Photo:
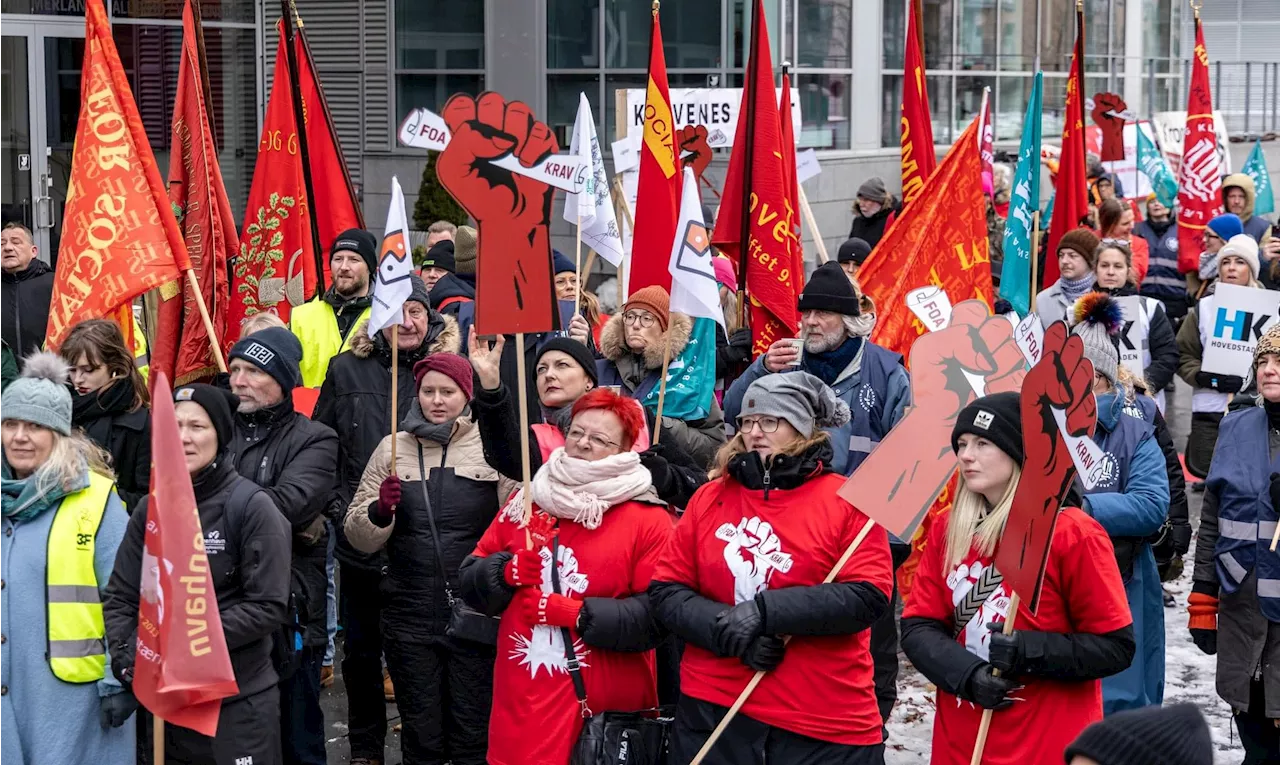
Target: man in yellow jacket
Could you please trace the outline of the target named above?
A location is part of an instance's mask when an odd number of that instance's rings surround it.
[[[372,276],[376,271],[378,241],[372,234],[361,229],[349,229],[338,236],[332,245],[331,260],[332,285],[322,298],[294,308],[291,314],[291,330],[303,346],[301,369],[303,386],[318,389],[324,381],[331,358],[349,349],[354,330],[370,316]]]

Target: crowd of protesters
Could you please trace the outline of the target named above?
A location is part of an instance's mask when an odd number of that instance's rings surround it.
[[[901,603],[895,572],[912,551],[835,492],[909,411],[912,389],[903,357],[873,342],[877,307],[857,276],[902,208],[877,177],[859,186],[850,238],[808,278],[797,303],[802,339],[782,338],[753,359],[750,330],[740,325],[734,264],[715,259],[724,322],[714,335],[715,397],[695,418],[654,411],[665,363],[694,343],[694,324],[657,285],[636,291],[608,317],[569,257],[553,254],[556,299],[574,307],[561,332],[485,337],[475,331],[476,229],[433,224],[395,330],[368,331],[378,240],[363,229],[339,233],[330,251],[331,287],[284,322],[267,313],[238,328],[226,376],[174,386],[175,413],[238,693],[223,700],[216,736],[166,725],[165,762],[227,765],[328,762],[321,692],[332,681],[338,625],[352,765],[382,765],[387,755],[387,700],[398,704],[405,764],[563,765],[585,761],[601,714],[661,720],[671,763],[692,761],[755,673],[769,672],[702,762],[882,764],[898,687],[899,649],[937,689],[932,762],[968,762],[984,710],[999,711],[987,745],[1004,762],[1212,762],[1208,730],[1194,707],[1164,707],[1166,594],[1160,585],[1180,575],[1192,538],[1182,466],[1163,415],[1175,374],[1194,388],[1186,466],[1204,496],[1189,609],[1193,643],[1218,659],[1218,692],[1231,707],[1248,762],[1280,762],[1280,557],[1268,549],[1280,500],[1280,327],[1260,339],[1249,375],[1231,376],[1201,369],[1210,319],[1201,306],[1222,284],[1266,290],[1277,283],[1280,241],[1254,211],[1254,186],[1246,175],[1225,179],[1225,213],[1209,223],[1196,272],[1179,274],[1174,212],[1151,200],[1141,221],[1108,176],[1095,179],[1096,225],[1068,231],[1054,253],[1061,275],[1036,296],[1041,322],[1067,321],[1094,367],[1098,446],[1115,460],[1107,482],[1070,493],[1056,522],[1038,612],[1018,611],[1017,630],[1001,632],[1011,602],[993,562],[1016,489],[1028,470],[1019,393],[989,394],[963,408],[950,434],[960,473],[952,511],[931,525],[909,599]],[[5,387],[3,417],[3,756],[17,763],[150,762],[153,721],[132,695],[140,604],[157,565],[143,545],[151,498],[151,420],[145,354],[109,319],[74,326],[56,354],[41,352],[52,278],[21,225],[3,229]],[[1122,308],[1133,297],[1142,313],[1139,366],[1121,356]],[[305,388],[319,389],[313,408],[294,403]],[[856,536],[857,552],[833,568]]]

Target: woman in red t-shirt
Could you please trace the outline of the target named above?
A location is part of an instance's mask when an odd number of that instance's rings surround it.
[[[1020,478],[1024,456],[1019,393],[1003,393],[979,398],[961,411],[951,435],[960,470],[954,507],[941,523],[933,524],[901,623],[901,646],[913,665],[938,687],[931,760],[934,765],[969,764],[983,710],[996,709],[982,760],[987,765],[1027,765],[1062,762],[1064,749],[1089,724],[1102,718],[1101,678],[1123,671],[1131,664],[1135,649],[1132,621],[1110,538],[1098,523],[1075,506],[1060,511],[1051,541],[1038,612],[1033,616],[1022,602],[1012,635],[1001,634],[1011,598],[993,561]]]
[[[531,481],[533,515],[527,526],[523,521],[523,495],[518,492],[496,518],[462,566],[462,589],[466,603],[490,615],[501,614],[489,732],[489,765],[566,765],[583,726],[584,710],[597,714],[611,711],[634,712],[658,705],[653,651],[662,634],[652,616],[646,589],[672,526],[672,517],[653,489],[651,475],[631,449],[645,422],[635,402],[598,387],[577,399],[563,447],[554,450]],[[586,699],[579,698],[569,659],[575,658]]]
[[[658,620],[687,642],[681,669],[681,694],[671,740],[671,763],[688,764],[757,670],[769,672],[703,762],[709,765],[766,763],[856,765],[883,763],[882,723],[877,704],[867,628],[887,610],[892,583],[892,559],[884,530],[874,526],[831,583],[822,582],[869,519],[835,493],[845,479],[830,470],[834,452],[825,428],[847,423],[850,410],[817,376],[797,372],[764,376],[751,385],[744,396],[738,434],[719,452],[711,481],[695,494],[676,528],[649,589]]]

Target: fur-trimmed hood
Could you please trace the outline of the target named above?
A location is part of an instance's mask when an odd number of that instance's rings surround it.
[[[692,332],[693,322],[691,318],[684,314],[673,312],[669,314],[669,326],[667,332],[660,336],[659,341],[647,347],[643,355],[644,364],[647,371],[661,368],[668,333],[671,339],[671,359],[677,358],[687,346]],[[633,355],[624,340],[623,312],[618,312],[612,316],[601,331],[600,342],[602,356],[616,364],[625,357]]]
[[[450,353],[459,353],[461,346],[461,333],[455,318],[432,310],[429,317],[429,327],[441,321],[444,325],[433,341],[428,342],[428,354],[445,352]],[[368,332],[368,321],[366,320],[355,329],[351,341],[351,351],[357,358],[367,358],[375,352],[377,346]]]

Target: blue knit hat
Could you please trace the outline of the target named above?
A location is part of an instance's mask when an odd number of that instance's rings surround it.
[[[1208,227],[1225,242],[1229,240],[1234,236],[1244,233],[1242,221],[1236,214],[1226,213],[1209,220]]]
[[[572,272],[576,273],[577,270],[574,262],[557,250],[553,250],[553,258],[554,274],[558,274],[564,272]]]
[[[70,435],[72,420],[72,401],[68,385],[69,367],[60,356],[47,352],[36,352],[26,359],[21,377],[4,390],[2,420],[19,420],[35,424],[57,432],[65,436]]]

